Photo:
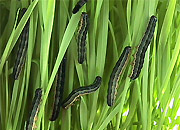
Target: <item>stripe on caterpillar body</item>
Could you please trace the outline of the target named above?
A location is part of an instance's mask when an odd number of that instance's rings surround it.
[[[124,69],[128,61],[131,51],[131,47],[130,46],[126,46],[128,47],[125,47],[122,54],[121,55],[119,59],[116,63],[115,67],[114,67],[112,72],[110,78],[108,86],[108,90],[107,101],[108,106],[113,106],[113,104],[114,104],[117,92],[117,89],[120,76],[122,73],[122,72]]]
[[[58,117],[60,110],[61,105],[63,97],[64,87],[65,81],[65,77],[66,61],[66,55],[64,55],[64,58],[63,58],[59,68],[58,70],[57,79],[55,94],[55,99],[53,107],[52,115],[50,119],[51,121],[55,121]]]
[[[79,0],[73,9],[72,13],[75,14],[77,13],[84,4],[88,2],[88,0]]]
[[[40,104],[42,96],[42,90],[43,89],[40,88],[36,89],[35,94],[33,101],[33,105],[29,120],[27,123],[26,128],[26,130],[34,130],[32,129],[36,128],[35,121],[37,120],[37,116],[39,111]]]
[[[100,86],[102,81],[102,78],[99,76],[97,76],[93,83],[94,84],[92,84],[88,86],[80,87],[76,89],[73,90],[63,102],[62,105],[62,107],[66,109],[73,104],[73,101],[74,103],[77,99],[79,97],[83,95],[89,94],[96,91]]]
[[[143,66],[145,54],[150,43],[152,39],[156,25],[157,19],[155,16],[151,16],[148,26],[142,40],[141,41],[140,45],[138,47],[137,51],[135,55],[135,58],[133,62],[133,68],[132,72],[130,76],[131,80],[135,80],[139,75]]]
[[[81,65],[84,61],[86,56],[86,37],[89,25],[89,18],[87,13],[83,12],[82,12],[79,24],[78,35],[78,40],[77,45],[78,43],[77,47],[78,45],[78,61]]]
[[[22,31],[20,42],[17,54],[17,56],[13,70],[13,76],[15,80],[17,80],[20,74],[25,61],[25,59],[27,52],[28,45],[29,31],[29,20],[28,20],[23,30]],[[22,9],[23,13],[27,12],[26,11],[26,9]]]

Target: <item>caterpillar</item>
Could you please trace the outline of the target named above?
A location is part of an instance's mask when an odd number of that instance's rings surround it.
[[[108,87],[107,102],[108,106],[113,106],[114,104],[117,92],[117,89],[120,76],[122,73],[122,72],[124,69],[128,61],[131,51],[131,47],[129,46],[128,46],[124,48],[123,52],[120,57],[116,63],[115,67],[114,67],[112,72],[110,78],[108,85]]]
[[[55,94],[55,99],[53,107],[52,115],[50,119],[50,121],[55,121],[58,117],[60,110],[61,105],[63,97],[64,88],[65,80],[65,76],[66,60],[66,55],[65,55],[62,60],[62,61],[58,70],[57,79]]]
[[[88,2],[88,0],[79,0],[73,9],[72,13],[75,14],[77,13],[84,4]]]
[[[68,109],[73,103],[73,102],[77,101],[77,98],[81,96],[95,92],[100,86],[102,81],[102,78],[99,76],[97,76],[94,81],[93,84],[92,84],[88,86],[80,87],[76,89],[73,90],[63,102],[62,105],[63,108]]]
[[[150,43],[154,34],[155,29],[157,20],[157,17],[153,15],[150,19],[145,33],[142,39],[140,44],[137,48],[137,52],[135,54],[135,58],[133,62],[133,67],[132,72],[130,76],[131,81],[132,80],[135,80],[140,74],[141,70],[143,66],[145,55],[145,54]]]
[[[33,101],[33,105],[29,120],[28,122],[27,120],[26,130],[32,130],[37,127],[35,124],[36,119],[37,121],[37,117],[39,110],[40,104],[42,96],[42,90],[43,89],[40,88],[36,89],[35,94]]]
[[[78,40],[77,44],[78,48],[78,62],[81,64],[84,62],[86,54],[86,37],[88,29],[89,23],[89,18],[87,13],[83,12],[82,13],[80,19],[78,33]]]
[[[16,57],[15,64],[13,70],[13,74],[14,80],[17,80],[21,72],[23,66],[24,66],[26,54],[27,54],[28,43],[29,33],[29,20],[28,20],[23,30],[22,31],[20,42],[17,54],[17,59]],[[24,7],[22,10],[23,14],[27,11],[26,10]]]

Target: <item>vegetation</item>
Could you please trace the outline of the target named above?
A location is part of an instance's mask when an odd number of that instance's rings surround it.
[[[33,97],[36,89],[40,87],[43,88],[43,96],[37,122],[36,120],[37,130],[55,130],[59,129],[66,130],[70,129],[77,130],[101,130],[105,129],[109,130],[114,129],[138,129],[149,130],[154,129],[161,130],[172,129],[180,124],[180,118],[177,113],[180,106],[180,14],[180,0],[89,0],[87,4],[76,14],[72,14],[72,9],[78,0],[20,0],[0,0],[0,130],[19,130],[23,129],[31,111]],[[132,46],[132,55],[137,51],[136,47],[140,42],[145,31],[151,14],[157,16],[158,20],[155,32],[154,37],[146,53],[145,60],[140,76],[134,81],[130,81],[129,76],[132,70],[130,63],[135,58],[132,56],[120,80],[115,106],[111,107],[107,106],[107,88],[110,75],[114,66],[125,46]],[[61,109],[59,117],[55,122],[49,121],[52,111],[52,105],[54,100],[55,78],[57,71],[65,52],[67,52],[67,61],[66,78],[64,98],[75,88],[92,83],[97,75],[102,76],[103,80],[102,84],[99,90],[92,94],[80,98],[81,100],[67,110]],[[82,11],[87,11],[90,17],[90,26],[87,39],[87,62],[81,65],[77,62],[77,28],[80,16]],[[16,55],[19,43],[18,39],[29,17],[30,18],[29,41],[25,65],[18,80],[14,80],[12,74]],[[27,12],[19,22],[19,15],[20,8],[27,8]]]

